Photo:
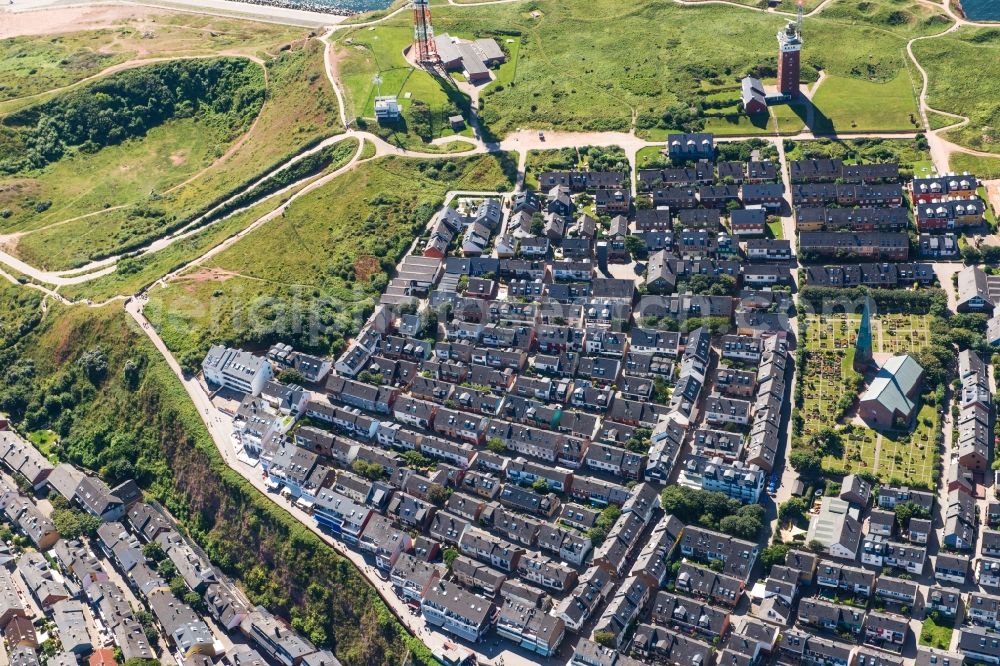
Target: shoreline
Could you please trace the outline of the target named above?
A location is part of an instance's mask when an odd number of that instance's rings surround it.
[[[290,0],[67,0],[14,0],[13,4],[0,5],[0,17],[7,16],[27,19],[30,15],[40,13],[65,14],[70,24],[74,22],[71,16],[84,14],[96,22],[102,13],[114,16],[128,10],[159,10],[205,14],[315,28],[337,25],[358,13],[332,7],[309,9],[295,8]],[[36,34],[42,26],[37,25],[35,30],[15,31],[22,34]],[[52,32],[65,32],[71,30],[65,28],[52,30]],[[62,23],[56,19],[53,24]]]
[[[960,18],[971,23],[986,24],[996,24],[1000,23],[1000,16],[988,18],[970,18],[963,5],[962,0],[955,0],[951,3],[951,7]]]

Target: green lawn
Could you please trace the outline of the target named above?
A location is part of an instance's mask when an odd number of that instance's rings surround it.
[[[919,642],[920,645],[948,651],[950,647],[952,637],[953,629],[950,622],[946,622],[943,618],[939,618],[939,622],[935,622],[930,613],[923,619]]]
[[[381,25],[373,29],[361,28],[354,31],[346,31],[339,35],[337,45],[340,75],[345,89],[348,119],[361,118],[368,128],[394,143],[406,147],[425,149],[425,143],[430,139],[455,134],[447,121],[451,115],[461,115],[468,104],[468,98],[458,90],[454,81],[445,81],[424,71],[412,68],[403,57],[403,50],[411,44],[413,37],[412,28],[408,23],[404,25]],[[380,93],[384,95],[396,95],[400,104],[404,123],[394,128],[382,128],[374,120],[374,99]],[[412,107],[418,102],[428,106],[430,115],[428,125],[417,123]],[[512,61],[503,76],[510,77],[515,65]],[[375,76],[381,77],[381,84],[375,84]]]
[[[663,153],[665,146],[649,146],[640,149],[636,154],[637,169],[654,168],[660,168],[667,163],[668,158]]]
[[[169,346],[188,362],[196,361],[213,342],[248,344],[276,339],[279,335],[304,348],[335,353],[368,316],[397,261],[439,206],[447,189],[495,190],[512,188],[517,157],[505,154],[435,161],[388,158],[365,163],[293,203],[282,216],[262,226],[197,269],[172,281],[166,289],[152,289],[146,312]]]
[[[895,77],[886,82],[874,82],[838,75],[828,76],[821,84],[813,99],[815,114],[812,128],[815,133],[841,133],[890,130],[920,130],[920,123],[913,83],[906,68],[902,68]]]
[[[733,115],[739,79],[749,71],[773,71],[776,62],[774,35],[787,18],[774,14],[744,11],[712,3],[693,8],[655,0],[623,3],[617,0],[564,0],[558,3],[492,4],[472,8],[437,5],[434,12],[435,32],[462,35],[496,35],[519,40],[516,72],[509,80],[487,86],[482,95],[482,121],[498,137],[522,127],[574,130],[629,130],[634,116],[641,135],[659,138],[657,133],[680,128],[707,127],[721,134],[748,131],[773,132],[774,126],[754,127],[746,117]],[[939,10],[905,0],[874,0],[835,2],[816,17],[807,19],[803,72],[805,82],[814,81],[820,69],[849,83],[831,79],[830,91],[849,93],[851,82],[871,84],[852,89],[865,95],[853,108],[837,100],[828,100],[830,117],[848,126],[852,115],[865,124],[911,128],[906,114],[913,109],[912,93],[904,106],[900,91],[911,91],[906,70],[904,47],[908,38],[942,31],[947,25]],[[364,28],[344,35],[365,46],[351,45],[339,69],[358,109],[369,97],[373,73],[399,66],[401,47],[410,40],[410,17],[402,13],[371,31]],[[802,116],[786,106],[774,108],[779,132],[791,132],[802,126]],[[704,108],[705,118],[689,111],[697,102],[720,102],[721,109]],[[670,30],[650,31],[650,25],[671,26]]]
[[[783,226],[780,219],[773,219],[767,223],[767,226],[770,237],[780,240],[784,238],[783,231]]]
[[[928,103],[934,108],[967,116],[972,121],[966,126],[947,132],[948,139],[973,148],[993,152],[1000,152],[1000,107],[996,102],[1000,94],[1000,32],[994,28],[963,27],[941,38],[917,41],[913,46],[914,53],[929,75]]]

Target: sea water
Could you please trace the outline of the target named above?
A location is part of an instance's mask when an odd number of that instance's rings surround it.
[[[1000,21],[1000,0],[961,0],[961,4],[963,11],[968,19],[974,21]]]

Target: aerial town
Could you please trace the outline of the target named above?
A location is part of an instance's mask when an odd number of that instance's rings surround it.
[[[574,14],[575,0],[471,0],[382,2],[215,1],[52,7],[0,8],[0,500],[0,666],[531,666],[1000,666],[1000,426],[995,409],[1000,357],[1000,163],[993,153],[995,108],[947,106],[930,73],[946,56],[934,40],[981,53],[962,76],[992,80],[998,31],[951,0],[636,2],[635,15]],[[692,10],[721,26],[718,45],[668,35],[622,66],[617,22],[663,22]],[[549,29],[554,18],[581,50],[566,58]],[[623,118],[600,115],[609,91],[625,100]],[[667,70],[660,51],[680,60],[701,52],[703,62]],[[714,57],[746,40],[747,64]],[[831,35],[842,35],[845,54],[831,52]]]
[[[500,198],[464,198],[437,213],[420,241],[403,260],[370,320],[340,357],[328,360],[276,344],[263,356],[217,345],[202,362],[205,390],[232,394],[232,445],[265,475],[269,489],[299,506],[325,532],[365,558],[427,626],[472,646],[503,639],[539,656],[590,666],[642,663],[711,664],[803,663],[836,666],[1000,660],[1000,646],[988,633],[1000,619],[1000,550],[999,501],[983,488],[991,479],[993,399],[988,361],[972,349],[960,352],[954,394],[956,442],[941,455],[933,435],[928,446],[935,472],[924,475],[917,453],[901,483],[885,483],[872,471],[798,478],[789,463],[789,414],[797,357],[790,349],[791,287],[849,290],[932,289],[939,280],[929,259],[938,260],[957,229],[985,224],[975,176],[960,174],[903,180],[895,163],[849,164],[834,160],[717,162],[712,135],[671,135],[664,149],[676,167],[640,171],[635,199],[623,173],[582,171],[540,173],[540,188]],[[922,427],[926,373],[912,354],[883,352],[890,313],[873,335],[874,305],[867,299],[843,334],[863,385],[854,397],[859,427],[895,439]],[[955,274],[958,312],[990,312],[998,289],[981,269],[968,267]],[[768,227],[791,199],[799,244],[769,236]],[[916,644],[926,617],[947,630],[947,643],[934,648]],[[686,286],[702,277],[728,288],[717,295],[693,293]],[[918,226],[921,249],[910,253],[910,216]],[[276,381],[289,368],[311,388]],[[849,321],[842,315],[798,314],[801,319]],[[779,531],[769,545],[758,538],[769,522]],[[948,483],[938,494],[931,478]]]

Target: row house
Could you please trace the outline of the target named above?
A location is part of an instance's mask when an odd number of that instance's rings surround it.
[[[790,660],[788,663],[799,663],[809,666],[848,666],[851,660],[852,646],[838,641],[830,640],[798,631],[792,630],[782,635],[779,645],[779,651],[782,656]]]
[[[631,494],[629,490],[623,486],[617,484],[592,477],[575,477],[571,489],[571,495],[573,499],[581,503],[605,506],[612,504],[621,506],[628,500]]]
[[[575,585],[577,578],[576,571],[564,564],[536,555],[524,555],[518,560],[517,572],[524,580],[559,594],[566,592]]]
[[[792,261],[794,258],[790,241],[777,239],[752,239],[747,241],[746,252],[747,258],[751,261]]]
[[[385,386],[375,386],[336,375],[330,375],[326,383],[326,391],[329,396],[343,403],[363,410],[385,414],[391,413],[392,405],[398,394],[396,389]]]
[[[525,551],[509,543],[478,528],[468,527],[461,536],[458,545],[459,551],[466,556],[508,573],[515,572],[519,560]]]
[[[979,184],[977,178],[967,173],[959,175],[951,174],[943,176],[922,178],[914,178],[911,184],[911,192],[915,203],[925,203],[948,196],[955,197],[971,197],[976,194]]]
[[[477,642],[492,626],[496,612],[492,602],[472,594],[451,583],[438,580],[426,593],[421,602],[421,613],[426,621],[471,642]]]
[[[798,609],[798,623],[829,632],[837,633],[845,631],[855,635],[859,635],[864,627],[866,614],[864,609],[844,605],[818,597],[801,599]]]
[[[824,560],[818,563],[815,573],[816,581],[819,586],[824,587],[843,590],[853,595],[868,597],[872,594],[876,581],[875,574],[855,566]]]
[[[926,285],[933,283],[936,278],[932,264],[904,263],[863,263],[852,264],[817,266],[805,266],[805,280],[807,284],[815,286],[845,288],[859,287],[884,288],[910,287],[915,283]]]
[[[593,615],[600,608],[609,600],[615,589],[615,579],[611,573],[599,566],[591,566],[583,574],[579,576],[577,584],[571,593],[558,601],[553,609],[553,615],[563,620],[567,629],[577,633]]]
[[[905,231],[909,225],[908,211],[903,207],[889,208],[840,208],[818,207],[800,207],[795,210],[796,231],[845,231],[864,232],[887,231]]]
[[[513,641],[522,648],[546,658],[554,655],[564,639],[566,627],[564,621],[544,612],[538,608],[507,597],[498,612],[496,623],[497,634]]]
[[[905,261],[909,254],[909,237],[904,233],[880,232],[840,233],[832,232],[804,232],[800,234],[799,247],[804,259],[825,257],[886,260],[891,261]]]
[[[645,192],[666,186],[677,187],[688,187],[715,183],[715,174],[710,163],[697,162],[694,166],[658,169],[638,169],[638,188],[640,192]]]
[[[676,589],[701,598],[709,600],[716,604],[732,609],[737,606],[745,588],[745,584],[741,579],[721,573],[683,561],[678,570],[675,584]]]
[[[595,625],[595,632],[602,632],[610,634],[613,638],[615,646],[620,648],[629,629],[648,604],[652,591],[644,581],[636,578],[630,578],[623,581]]]
[[[594,549],[593,564],[604,568],[617,578],[623,576],[626,570],[628,560],[638,547],[646,526],[641,517],[633,513],[628,513],[621,516],[610,529],[604,542]]]
[[[537,537],[537,545],[540,550],[551,553],[561,560],[576,566],[581,566],[592,547],[592,543],[589,538],[550,524],[544,523],[539,526]]]
[[[665,591],[659,591],[653,601],[651,618],[654,623],[663,626],[676,628],[686,633],[698,633],[709,641],[726,635],[730,626],[730,614],[728,610],[722,609]]]
[[[779,182],[770,182],[772,183],[744,184],[741,189],[741,195],[743,206],[758,206],[775,211],[780,209],[784,203],[785,188],[783,183]]]
[[[453,562],[451,568],[451,578],[458,582],[464,587],[484,595],[489,599],[493,599],[507,581],[506,575],[484,564],[471,559],[463,555],[459,555]]]
[[[925,203],[915,203],[914,215],[918,230],[922,232],[933,232],[943,230],[950,230],[982,226],[984,222],[985,203],[976,196],[965,198],[953,198],[933,199]]]
[[[558,497],[552,493],[541,495],[533,491],[507,484],[502,487],[497,499],[503,506],[548,519],[553,517],[558,511],[561,503]]]
[[[684,530],[680,543],[680,550],[685,556],[708,562],[722,562],[724,573],[745,580],[752,569],[759,551],[758,544],[697,526],[689,526]]]

